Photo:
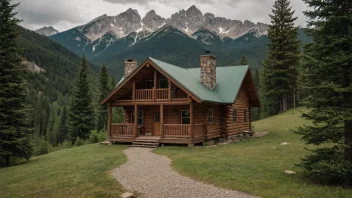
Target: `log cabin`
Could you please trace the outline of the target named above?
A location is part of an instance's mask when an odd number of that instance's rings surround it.
[[[260,103],[256,89],[253,82],[249,65],[233,66],[226,66],[216,67],[216,57],[207,52],[200,56],[200,65],[196,68],[184,68],[167,63],[150,57],[138,66],[136,60],[130,59],[125,61],[125,70],[124,75],[115,88],[101,103],[108,105],[108,142],[132,142],[134,146],[146,146],[155,147],[161,143],[186,144],[190,146],[209,140],[230,136],[251,130],[251,107],[259,107]],[[112,110],[117,107],[123,108],[124,123],[112,123]]]

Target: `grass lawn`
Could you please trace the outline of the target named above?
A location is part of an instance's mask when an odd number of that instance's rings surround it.
[[[109,171],[128,161],[122,150],[126,148],[125,146],[111,146],[92,144],[63,150],[32,158],[26,163],[6,168],[0,168],[0,197],[119,197],[123,192],[122,186],[110,175]]]
[[[214,147],[162,147],[154,150],[155,153],[165,155],[172,159],[172,164],[173,168],[182,174],[201,181],[214,184],[221,187],[232,189],[263,197],[332,197],[336,198],[341,197],[352,197],[352,189],[348,190],[338,187],[330,187],[315,185],[306,180],[303,176],[303,170],[294,165],[299,162],[299,160],[307,151],[303,148],[307,147],[294,132],[290,130],[309,122],[300,118],[301,111],[306,110],[302,108],[290,110],[282,114],[262,120],[253,123],[255,131],[269,131],[271,134],[258,138],[252,138],[233,144]],[[295,175],[286,175],[283,170],[292,170],[298,173]],[[279,145],[283,142],[289,142],[289,145]]]

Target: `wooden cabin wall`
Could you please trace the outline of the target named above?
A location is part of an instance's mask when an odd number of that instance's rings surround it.
[[[250,110],[249,101],[248,95],[244,87],[242,87],[234,104],[230,105],[225,105],[223,109],[224,113],[223,112],[224,117],[223,122],[223,129],[225,132],[226,136],[230,136],[240,132],[247,131],[251,130],[250,114]],[[236,109],[237,111],[237,122],[233,124],[233,110]],[[247,109],[247,122],[244,122],[244,110]]]

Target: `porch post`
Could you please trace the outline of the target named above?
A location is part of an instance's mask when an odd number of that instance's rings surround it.
[[[160,127],[161,138],[164,138],[164,106],[163,102],[160,106],[160,121],[161,129]]]
[[[134,127],[133,134],[136,139],[138,132],[138,124],[137,122],[138,118],[137,120],[138,116],[138,106],[136,103],[134,106]]]
[[[190,106],[190,132],[189,136],[190,134],[190,139],[194,139],[194,134],[193,127],[194,129],[193,125],[194,127],[193,118],[193,104],[191,101]]]
[[[108,126],[107,128],[108,132],[108,137],[111,136],[111,130],[112,116],[112,105],[110,101],[108,104],[108,124],[107,122]]]
[[[136,92],[135,84],[135,80],[133,80],[133,84],[132,93],[132,99],[134,102],[135,98],[135,90]]]

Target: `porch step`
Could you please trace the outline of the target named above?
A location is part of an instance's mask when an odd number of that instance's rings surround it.
[[[141,147],[154,148],[158,146],[159,145],[160,137],[138,137],[132,144],[133,147]]]

